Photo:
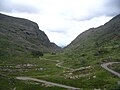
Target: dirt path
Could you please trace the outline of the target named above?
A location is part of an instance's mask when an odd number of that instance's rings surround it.
[[[111,62],[107,63],[101,64],[102,68],[103,68],[115,75],[119,77],[120,79],[120,73],[116,72],[113,70],[107,67],[109,66],[107,65],[111,65],[116,63],[120,63],[120,62]]]
[[[73,87],[65,85],[55,83],[46,81],[44,80],[34,78],[26,77],[16,77],[17,79],[22,80],[28,80],[35,81],[47,84],[60,87],[65,88],[72,90],[80,90],[80,88]]]

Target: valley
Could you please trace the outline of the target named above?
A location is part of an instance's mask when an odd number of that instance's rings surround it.
[[[1,14],[0,15],[0,90],[69,90],[67,89],[78,90],[120,90],[120,84],[118,84],[120,71],[120,63],[119,65],[120,59],[120,39],[119,35],[120,29],[120,15],[118,15],[111,20],[105,24],[97,28],[92,28],[88,30],[77,36],[75,40],[74,40],[67,46],[62,49],[58,46],[50,41],[46,34],[40,30],[37,24],[31,21],[25,19],[17,18]]]
[[[104,84],[111,83],[110,85],[113,85],[113,83],[115,88],[117,86],[116,82],[120,80],[120,79],[110,73],[102,68],[100,65],[82,67],[80,68],[68,68],[61,65],[64,65],[63,60],[59,60],[56,58],[60,57],[59,58],[62,56],[51,55],[48,55],[48,54],[43,57],[45,58],[40,58],[29,61],[29,63],[27,64],[22,64],[24,63],[13,65],[11,64],[1,65],[2,69],[0,71],[2,75],[5,75],[14,78],[18,77],[23,78],[21,77],[32,78],[36,78],[41,80],[45,80],[46,81],[55,83],[65,85],[72,87],[74,87],[86,90],[92,90],[96,88],[100,88],[102,89],[107,87],[103,86]],[[50,89],[51,87],[53,88],[57,85],[54,86],[54,85],[51,86],[50,84],[50,88],[48,83],[44,85],[48,85],[47,90],[48,86]],[[64,90],[66,88],[61,88],[60,86],[61,89],[59,90]],[[56,65],[60,64],[60,67]],[[37,84],[41,86],[43,84]],[[17,88],[16,86],[16,90],[20,90]],[[109,77],[110,78],[112,79],[110,81]],[[24,79],[27,81],[30,81],[28,80]],[[50,58],[51,56],[51,59],[47,59]],[[100,81],[97,83],[95,82]],[[62,62],[62,64],[59,63]],[[113,78],[111,78],[112,75]],[[107,89],[109,86],[108,84],[108,86]],[[15,80],[17,80],[16,78]],[[56,89],[58,90],[60,89]],[[31,82],[31,79],[30,80]],[[87,87],[89,88],[86,88]]]

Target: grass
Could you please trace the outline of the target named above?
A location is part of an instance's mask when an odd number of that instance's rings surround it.
[[[5,62],[0,64],[0,68],[3,67],[6,69],[8,68],[12,70],[19,70],[19,68],[18,68],[14,67],[21,64],[30,64],[35,65],[37,66],[27,67],[21,67],[20,69],[23,69],[20,71],[16,71],[15,73],[8,71],[0,71],[2,74],[10,77],[15,78],[17,76],[25,76],[34,77],[40,79],[46,80],[52,82],[63,84],[70,86],[78,87],[84,90],[93,90],[95,88],[101,88],[103,90],[103,89],[112,90],[116,89],[120,87],[118,84],[117,86],[117,81],[119,81],[120,79],[108,72],[102,68],[101,69],[100,64],[96,64],[94,65],[89,69],[81,70],[83,71],[72,72],[72,75],[69,77],[74,76],[72,77],[79,75],[90,73],[90,75],[73,79],[68,78],[67,79],[65,75],[69,75],[70,72],[71,74],[71,70],[69,70],[62,68],[56,67],[57,62],[58,63],[57,59],[58,61],[60,58],[60,63],[61,61],[65,62],[65,60],[67,60],[65,56],[65,59],[63,53],[61,56],[57,55],[53,55],[47,54],[42,58],[14,58],[14,60],[10,60],[10,62]],[[17,88],[17,84],[19,88],[22,88],[17,90],[32,90],[34,87],[34,90],[40,90],[37,88],[41,88],[41,90],[46,90],[46,87],[41,86],[32,84],[32,85],[28,83],[26,82],[28,81],[19,81],[18,79],[15,85]],[[47,90],[64,90],[64,89],[57,87],[49,87],[51,88],[47,88]],[[71,68],[75,66],[69,65],[71,63],[63,63],[63,66],[71,66]],[[37,68],[45,68],[45,70],[41,70],[37,71],[38,70],[32,70]],[[79,68],[83,66],[81,65],[78,66],[76,68]],[[8,87],[10,86],[6,83],[5,85],[9,86]],[[25,68],[28,71],[24,71]],[[0,85],[2,85],[2,82],[0,82]],[[25,86],[23,85],[25,82]],[[18,60],[17,61],[17,62],[14,61]],[[18,85],[19,83],[21,85]],[[3,88],[5,88],[4,85]],[[10,57],[9,59],[11,59]],[[94,77],[95,75],[95,79]],[[10,66],[12,67],[9,67]],[[18,84],[17,83],[18,81]]]
[[[105,62],[116,61],[120,61],[119,54],[119,45],[115,45],[114,48],[112,45],[108,45],[107,47],[106,43],[104,46],[97,48],[93,49],[92,47],[90,48],[86,48],[80,49],[79,47],[73,50],[71,50],[68,52],[60,53],[52,55],[53,54],[46,54],[41,58],[33,58],[30,54],[24,55],[26,54],[22,53],[21,47],[14,47],[12,46],[14,51],[15,48],[20,51],[19,54],[20,55],[11,55],[7,54],[10,53],[8,49],[8,51],[4,48],[2,48],[0,49],[2,54],[1,53],[0,62],[0,68],[7,69],[5,70],[0,70],[0,73],[7,76],[8,78],[4,79],[6,78],[1,79],[0,83],[2,90],[12,89],[15,87],[18,88],[15,90],[39,90],[39,88],[42,90],[64,90],[63,88],[55,87],[49,87],[47,88],[44,86],[33,84],[35,82],[25,81],[20,81],[15,79],[15,85],[9,84],[9,78],[15,78],[17,76],[25,76],[34,77],[40,79],[46,80],[51,82],[63,84],[70,86],[78,87],[84,90],[92,90],[96,88],[96,89],[109,90],[118,90],[120,89],[120,85],[117,84],[118,81],[120,81],[120,79],[102,68],[101,68],[100,64]],[[73,72],[71,70],[63,68],[57,67],[56,64],[60,62],[63,62],[61,66],[67,67],[73,69],[74,69],[82,67],[91,66],[91,68],[79,71]],[[2,47],[4,47],[4,45],[12,47],[11,46],[11,44],[5,40],[0,40],[4,43],[2,43]],[[23,65],[25,64],[29,64],[36,65],[30,67],[26,66],[18,68],[15,67],[18,65]],[[112,66],[112,67],[114,70],[119,72],[119,65]],[[74,77],[76,76],[83,75],[85,74],[89,74],[85,76],[77,78],[71,78],[70,80],[70,77]],[[44,70],[34,70],[38,68],[38,69],[41,68]],[[97,54],[96,56],[96,52],[99,52],[98,56]],[[68,75],[71,73],[72,73],[72,75]]]
[[[120,64],[118,63],[119,64],[114,64],[110,66],[110,68],[119,73],[120,73]]]
[[[32,81],[20,81],[16,79],[4,76],[1,75],[0,78],[0,90],[15,90],[13,89],[18,90],[64,90],[66,89],[54,86],[48,86],[41,83],[36,82]]]
[[[44,48],[44,44],[46,41],[46,37],[42,34],[43,32],[39,33],[38,36],[43,39],[42,43],[38,43],[39,41],[34,39],[34,37],[29,39],[25,39],[24,36],[25,35],[21,33],[26,29],[27,30],[30,26],[30,30],[34,25],[30,23],[30,25],[23,25],[29,21],[24,22],[24,20],[21,21],[12,19],[16,22],[14,23],[10,23],[11,19],[8,20],[10,22],[2,21],[0,23],[1,32],[0,37],[0,90],[54,90],[65,90],[65,89],[58,87],[47,87],[41,83],[36,84],[36,82],[30,81],[21,81],[14,78],[17,76],[26,76],[33,77],[53,82],[67,85],[81,88],[81,90],[92,90],[96,89],[107,90],[120,90],[120,85],[116,84],[120,79],[116,76],[113,75],[107,71],[103,69],[100,65],[103,63],[116,61],[120,61],[120,43],[119,36],[120,38],[119,31],[120,31],[118,27],[120,27],[119,23],[119,19],[117,18],[106,24],[97,28],[93,28],[86,31],[79,36],[61,53],[56,54],[52,55],[50,54],[46,54],[41,58],[36,58],[31,55],[31,51],[27,50],[30,44],[30,49],[35,49],[43,51],[46,50],[48,51],[49,48]],[[115,64],[110,67],[110,68],[118,72],[120,71],[120,66],[119,64]],[[83,67],[87,67],[89,66],[92,68],[82,69],[75,71],[75,69]],[[60,67],[56,66],[56,64],[62,62]],[[70,68],[69,69],[63,68],[62,69],[62,65],[64,67]],[[17,40],[15,35],[19,36]],[[28,32],[25,36],[25,37],[29,34]],[[49,47],[48,43],[45,45]],[[23,37],[20,37],[19,35],[22,35]],[[29,42],[33,43],[31,44],[27,43]],[[39,44],[43,45],[39,47]],[[26,41],[24,43],[24,40],[28,40]],[[32,66],[27,66],[28,64]],[[33,45],[36,44],[35,46]],[[80,76],[82,77],[77,77]]]

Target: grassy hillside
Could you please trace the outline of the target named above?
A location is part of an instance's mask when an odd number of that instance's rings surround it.
[[[40,30],[37,24],[31,21],[25,19],[19,18],[17,18],[1,14],[0,15],[0,56],[8,55],[15,56],[23,56],[23,55],[31,53],[31,51],[36,50],[44,53],[45,52],[55,52],[60,50],[60,47],[59,47],[53,43],[51,43],[47,36],[44,32]]]
[[[104,63],[115,61],[120,62],[120,23],[120,15],[118,15],[111,20],[105,24],[101,26],[96,28],[92,28],[86,31],[79,35],[76,39],[71,42],[71,44],[64,48],[63,54],[61,56],[58,57],[62,58],[60,57],[62,56],[63,61],[62,65],[65,67],[73,69],[77,69],[74,71],[69,71],[72,73],[70,73],[73,79],[75,75],[77,77],[80,75],[85,75],[85,77],[82,77],[74,80],[73,82],[77,81],[76,82],[76,85],[82,86],[83,90],[93,90],[93,88],[95,88],[103,90],[119,90],[120,88],[120,84],[119,86],[117,82],[120,81],[120,77],[119,79],[118,77],[113,75],[102,68],[101,69],[101,64]],[[120,71],[119,67],[120,66],[116,64],[110,67],[112,69],[118,72]],[[87,67],[87,69],[78,69],[82,67]],[[88,68],[89,67],[91,68]],[[89,88],[86,88],[87,87]]]
[[[16,79],[16,76],[31,76],[42,75],[48,74],[51,73],[47,70],[40,71],[43,72],[38,74],[39,71],[34,70],[37,69],[44,69],[49,68],[49,64],[47,64],[51,62],[45,62],[39,59],[39,57],[44,55],[46,53],[54,53],[62,49],[55,44],[50,42],[50,41],[47,36],[44,32],[40,30],[37,24],[31,21],[25,19],[19,18],[17,18],[1,14],[0,15],[0,90],[40,90],[40,89],[45,90],[52,90],[54,89],[59,90],[64,90],[63,88],[55,87],[54,86],[50,87],[45,87],[47,86],[42,84],[44,83],[38,83],[30,81],[21,81]],[[30,67],[26,66],[27,64],[34,65],[36,66]],[[52,72],[55,72],[55,68],[54,70]],[[52,63],[51,66],[52,68]]]
[[[69,45],[60,53],[50,53],[57,50],[59,50],[55,44],[51,43],[44,33],[44,32],[40,31],[38,27],[34,23],[27,21],[25,24],[24,19],[16,19],[9,17],[9,19],[2,18],[7,16],[2,15],[0,19],[0,90],[66,90],[66,89],[45,84],[31,81],[21,81],[16,79],[17,76],[23,76],[36,78],[56,83],[58,83],[62,84],[79,88],[82,90],[96,90],[94,89],[103,90],[120,90],[120,86],[118,83],[120,80],[117,76],[113,75],[107,71],[103,69],[100,65],[103,63],[113,61],[120,61],[120,41],[119,34],[120,28],[119,30],[120,24],[119,25],[120,20],[120,16],[119,15],[104,25],[97,28],[92,28],[81,34]],[[111,66],[110,67],[110,68],[118,72],[120,71],[118,67],[119,67],[119,64],[115,64]],[[42,55],[41,51],[42,52],[51,52],[46,54]],[[10,23],[12,19],[13,23]],[[38,57],[41,56],[43,57]]]
[[[65,48],[65,52],[66,56],[67,56],[73,60],[69,61],[72,63],[70,64],[76,67],[80,65],[87,65],[98,64],[103,62],[116,61],[120,61],[120,56],[119,58],[120,54],[120,15],[119,15],[115,17],[104,25],[97,28],[92,28],[86,31],[81,34],[73,41],[72,42],[72,43]],[[68,62],[67,60],[66,62]]]

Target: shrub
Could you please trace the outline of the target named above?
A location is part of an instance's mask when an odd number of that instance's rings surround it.
[[[43,56],[44,55],[43,52],[34,50],[30,53],[34,56],[32,57],[38,57],[36,58]]]

